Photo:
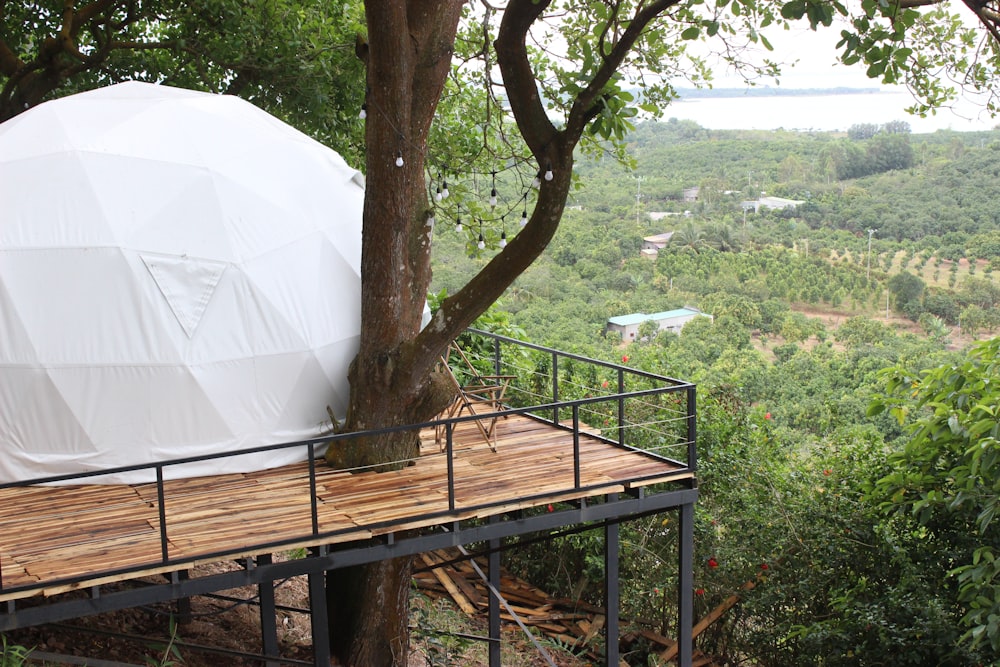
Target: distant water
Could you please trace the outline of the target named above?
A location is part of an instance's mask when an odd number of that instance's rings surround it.
[[[901,120],[909,123],[914,133],[930,133],[943,129],[958,131],[972,131],[989,130],[1000,124],[1000,118],[992,118],[971,104],[966,104],[957,112],[949,109],[939,110],[936,115],[922,118],[905,113],[905,108],[914,102],[907,92],[879,91],[859,94],[724,97],[715,97],[684,99],[672,103],[665,112],[664,118],[674,117],[683,120],[691,120],[708,129],[735,129],[845,131],[852,125],[863,123],[883,124],[890,121]]]

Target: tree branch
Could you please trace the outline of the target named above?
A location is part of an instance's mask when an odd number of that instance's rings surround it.
[[[600,109],[595,102],[651,21],[680,0],[657,0],[639,9],[595,74],[591,82],[573,103],[565,130],[557,130],[546,114],[531,65],[527,48],[528,33],[550,4],[547,0],[511,0],[504,13],[497,39],[494,44],[510,107],[522,136],[540,166],[548,164],[553,168],[554,180],[541,183],[536,205],[529,221],[514,239],[456,294],[444,300],[432,323],[414,342],[419,347],[430,351],[443,339],[452,339],[468,326],[538,257],[551,240],[559,224],[570,186],[574,150],[588,119]]]
[[[644,7],[640,7],[633,18],[612,48],[611,53],[604,57],[601,65],[588,85],[580,94],[572,106],[567,122],[567,131],[581,133],[587,122],[601,110],[594,105],[601,93],[621,66],[649,24],[667,9],[679,3],[681,0],[657,0]]]

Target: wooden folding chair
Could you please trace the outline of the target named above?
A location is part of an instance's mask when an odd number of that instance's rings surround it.
[[[442,360],[443,366],[454,384],[456,391],[456,398],[446,410],[443,417],[448,418],[459,417],[465,411],[472,415],[477,415],[482,412],[497,413],[504,409],[503,401],[510,381],[516,377],[512,375],[484,375],[479,372],[461,348],[453,342]],[[492,451],[497,452],[496,426],[498,415],[473,420]],[[461,374],[469,379],[462,383],[448,362],[453,353],[462,363]],[[444,449],[444,426],[439,426],[436,430],[436,440],[440,448]]]

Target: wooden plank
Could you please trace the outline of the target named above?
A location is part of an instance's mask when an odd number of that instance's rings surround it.
[[[421,558],[427,566],[432,568],[431,571],[446,590],[461,610],[467,614],[472,615],[476,614],[476,608],[465,596],[447,573],[443,567],[437,567],[438,561],[431,553],[422,553]]]

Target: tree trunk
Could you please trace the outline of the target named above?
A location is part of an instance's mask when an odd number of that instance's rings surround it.
[[[451,65],[452,50],[463,0],[422,0],[396,1],[374,0],[365,4],[369,43],[357,46],[367,70],[366,187],[362,245],[362,332],[360,350],[350,370],[351,395],[345,429],[347,433],[429,421],[454,397],[446,377],[436,371],[437,361],[449,342],[448,331],[418,337],[430,276],[431,229],[427,223],[430,213],[425,176],[427,135]],[[327,587],[331,624],[331,649],[342,664],[352,667],[405,667],[408,661],[410,558],[402,558],[328,573]],[[374,465],[376,470],[397,469],[420,454],[417,432],[403,432],[330,444],[326,461],[340,469]]]
[[[411,557],[406,557],[328,572],[326,593],[329,610],[331,651],[341,664],[359,666],[406,665],[408,660],[409,595],[411,586]]]

